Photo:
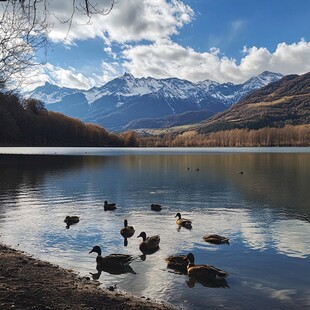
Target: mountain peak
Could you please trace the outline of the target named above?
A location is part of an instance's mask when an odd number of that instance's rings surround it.
[[[257,76],[279,76],[277,75],[282,76],[284,76],[282,74],[268,71],[263,71],[262,73]]]
[[[173,77],[162,79],[150,78],[135,78],[130,72],[125,72],[123,75],[108,82],[102,86],[88,90],[70,89],[53,85],[47,82],[44,87],[38,88],[31,93],[32,97],[42,100],[50,109],[57,112],[61,112],[73,117],[79,117],[81,120],[98,124],[104,124],[104,127],[110,130],[119,130],[128,123],[134,120],[142,118],[157,118],[189,112],[207,109],[209,111],[216,112],[221,111],[240,100],[244,95],[273,81],[279,79],[278,74],[267,72],[262,73],[263,77],[255,76],[243,84],[221,83],[209,80],[197,83]]]
[[[135,77],[131,74],[127,72],[125,72],[122,77],[122,78],[127,79],[135,79]]]

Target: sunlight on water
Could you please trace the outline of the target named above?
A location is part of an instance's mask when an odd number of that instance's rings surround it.
[[[140,296],[147,296],[171,302],[187,309],[224,308],[244,309],[279,308],[304,308],[310,305],[309,294],[310,280],[305,275],[310,273],[310,213],[309,206],[310,196],[308,184],[310,163],[308,153],[206,153],[154,154],[148,150],[145,154],[123,154],[99,156],[0,156],[0,241],[40,258],[97,279],[104,287],[116,284],[119,288]],[[194,252],[197,264],[208,263],[229,272],[229,276],[226,281],[217,283],[199,282],[166,268],[165,257],[174,254],[186,254]],[[95,262],[96,253],[88,254],[94,245],[100,245],[104,255],[115,253],[131,254],[136,258],[132,263],[130,273],[116,275],[105,272],[98,275]],[[142,230],[149,235],[161,234],[160,250],[152,255],[143,256],[139,249],[141,238],[136,238]],[[206,243],[202,236],[214,233],[229,237],[231,245],[214,245]],[[137,230],[126,246],[120,232],[125,218]],[[175,222],[177,211],[194,222],[192,230],[178,227]],[[63,219],[68,215],[78,215],[81,221],[67,229]],[[103,211],[103,200],[117,203],[117,211]],[[163,209],[159,212],[151,211],[151,203],[160,203]]]

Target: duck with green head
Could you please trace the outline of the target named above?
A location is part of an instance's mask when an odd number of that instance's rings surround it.
[[[132,261],[134,259],[132,255],[124,254],[111,254],[107,256],[103,257],[101,254],[102,254],[100,246],[94,246],[92,250],[88,253],[93,253],[93,252],[97,253],[96,261],[97,265],[97,270],[106,271],[113,274],[118,274],[127,272],[131,272],[130,271],[126,271],[126,266],[128,266]]]
[[[177,213],[175,217],[178,217],[177,221],[176,219],[176,224],[180,226],[186,227],[187,228],[191,228],[192,226],[192,221],[188,219],[182,218],[180,213]]]

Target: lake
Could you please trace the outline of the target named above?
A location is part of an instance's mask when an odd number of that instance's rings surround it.
[[[274,148],[146,149],[82,148],[0,148],[0,241],[14,248],[25,251],[35,257],[73,270],[84,276],[92,277],[106,287],[116,284],[118,288],[133,294],[170,302],[185,309],[263,309],[304,309],[310,306],[310,148]],[[200,282],[166,268],[165,257],[174,254],[185,254],[193,252],[196,264],[210,264],[228,272],[227,281],[211,282]],[[97,273],[94,253],[88,254],[94,245],[100,245],[104,255],[115,253],[133,254],[136,258],[131,264],[131,272],[118,275],[105,272]],[[160,250],[150,255],[142,255],[139,249],[141,238],[136,237],[144,230],[148,236],[160,234]],[[219,234],[230,238],[230,245],[215,245],[206,243],[201,237],[208,234]],[[136,231],[125,246],[120,231],[126,218]],[[179,228],[176,224],[176,212],[192,220],[192,229]],[[68,215],[78,215],[81,221],[67,229],[63,219]],[[117,203],[116,211],[103,211],[104,200]],[[156,212],[150,209],[151,204],[162,204],[162,211]]]

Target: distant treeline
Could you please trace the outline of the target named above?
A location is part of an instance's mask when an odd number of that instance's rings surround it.
[[[282,128],[268,128],[268,127],[256,130],[240,129],[235,129],[231,130],[214,132],[207,134],[200,134],[194,131],[188,131],[178,135],[168,134],[157,137],[158,136],[147,137],[140,140],[140,145],[147,147],[229,147],[256,147],[289,146],[310,146],[310,124],[306,125],[300,125],[296,126],[288,125]]]
[[[135,133],[131,132],[126,132],[118,135],[111,133],[99,126],[92,124],[86,124],[77,119],[71,118],[59,113],[51,112],[47,111],[41,102],[33,99],[23,100],[14,94],[6,94],[0,93],[0,146],[138,146]]]
[[[92,124],[86,124],[77,119],[71,118],[59,113],[47,111],[41,101],[33,99],[24,100],[13,94],[6,94],[0,93],[0,146],[87,146],[102,147],[109,146],[154,147],[239,147],[262,146],[310,146],[310,124],[297,126],[287,125],[282,128],[264,128],[256,130],[242,129],[237,129],[200,134],[195,131],[189,131],[178,134],[168,134],[157,136],[139,137],[137,133],[132,131],[120,133],[120,134],[111,133],[99,126]]]

